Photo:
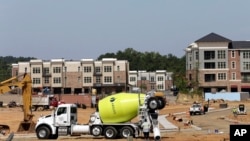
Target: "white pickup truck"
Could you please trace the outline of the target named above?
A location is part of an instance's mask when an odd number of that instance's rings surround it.
[[[202,104],[198,103],[193,103],[189,110],[190,115],[194,115],[198,113],[198,114],[202,115],[200,114],[205,114],[204,108],[203,108]]]

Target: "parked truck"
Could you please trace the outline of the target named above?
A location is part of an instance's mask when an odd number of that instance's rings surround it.
[[[36,134],[38,139],[55,139],[59,136],[89,134],[93,136],[103,136],[108,139],[125,138],[130,137],[128,136],[138,137],[142,131],[141,125],[146,119],[150,121],[151,127],[151,131],[154,135],[154,140],[160,140],[161,138],[158,120],[158,110],[162,109],[166,106],[166,101],[163,96],[158,93],[145,94],[125,93],[117,93],[104,98],[99,100],[96,111],[90,115],[89,124],[78,124],[77,119],[77,106],[74,104],[61,104],[53,111],[51,115],[43,116],[39,118],[36,124],[35,128]],[[136,122],[132,122],[130,121],[136,117],[138,117]]]
[[[55,95],[50,94],[48,95],[41,94],[37,95],[32,95],[32,104],[31,102],[32,108],[31,106],[33,112],[34,111],[42,111],[48,109],[52,107],[57,107],[58,103],[57,99],[55,99],[57,98],[53,96]],[[23,104],[22,99],[21,98],[20,105],[22,108]]]

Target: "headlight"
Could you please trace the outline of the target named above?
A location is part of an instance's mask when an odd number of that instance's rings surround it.
[[[91,116],[90,118],[90,122],[94,123],[93,122],[95,121],[96,117],[95,116]]]

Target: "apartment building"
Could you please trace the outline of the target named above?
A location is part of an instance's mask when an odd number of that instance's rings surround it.
[[[137,71],[129,71],[129,75],[128,82],[131,87],[131,88],[136,87],[141,89],[143,93],[151,90],[162,91],[170,90],[173,85],[172,76],[173,73],[172,72],[168,72],[165,70],[157,70],[154,72],[148,72],[144,70],[141,70]]]
[[[197,40],[186,48],[186,77],[190,82],[190,86],[193,87],[197,86],[203,90],[203,92],[218,92],[224,90],[230,92],[250,92],[250,41],[233,41],[215,33],[211,33]]]
[[[92,88],[96,89],[98,94],[107,94],[124,91],[127,91],[128,87],[127,82],[129,66],[129,62],[125,60],[118,60],[114,58],[105,58],[98,61],[91,59],[82,59],[78,61],[59,59],[54,59],[47,61],[36,59],[38,60],[31,60],[28,62],[21,62],[12,65],[12,76],[20,75],[26,72],[31,75],[32,83],[32,87],[34,92],[39,92],[43,89],[50,89],[52,93],[57,94],[78,94],[91,93]]]

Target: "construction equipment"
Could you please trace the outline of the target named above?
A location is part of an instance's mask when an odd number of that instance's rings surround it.
[[[17,131],[18,132],[28,131],[31,132],[34,130],[34,126],[35,124],[32,120],[33,117],[31,109],[31,105],[32,97],[31,99],[32,91],[32,83],[30,75],[29,76],[26,72],[22,75],[16,76],[4,81],[0,82],[0,94],[4,94],[8,92],[9,92],[15,88],[21,88],[22,90],[23,109],[23,115],[24,113],[23,120],[21,122]],[[0,131],[5,132],[5,131],[9,133],[10,129],[8,125],[0,125]],[[22,77],[21,81],[20,78],[20,77]]]
[[[239,104],[237,111],[237,114],[240,115],[246,115],[247,114],[245,105],[243,104]]]
[[[51,115],[41,116],[38,120],[35,128],[36,132],[37,138],[42,139],[55,139],[59,136],[89,134],[93,136],[104,136],[108,139],[123,138],[128,138],[129,136],[138,137],[142,131],[141,125],[146,119],[150,121],[151,127],[151,131],[154,135],[154,140],[160,140],[161,138],[158,119],[158,110],[165,108],[166,103],[165,99],[157,93],[157,95],[146,93],[148,94],[122,93],[118,93],[106,97],[98,101],[97,111],[90,115],[89,124],[79,124],[77,121],[77,106],[74,104],[63,104],[59,105]],[[138,117],[138,122],[132,122],[130,121],[136,117]]]
[[[204,108],[201,103],[193,103],[191,107],[189,109],[189,113],[190,115],[194,115],[198,113],[198,114],[202,115],[200,114],[205,114],[205,112]]]

